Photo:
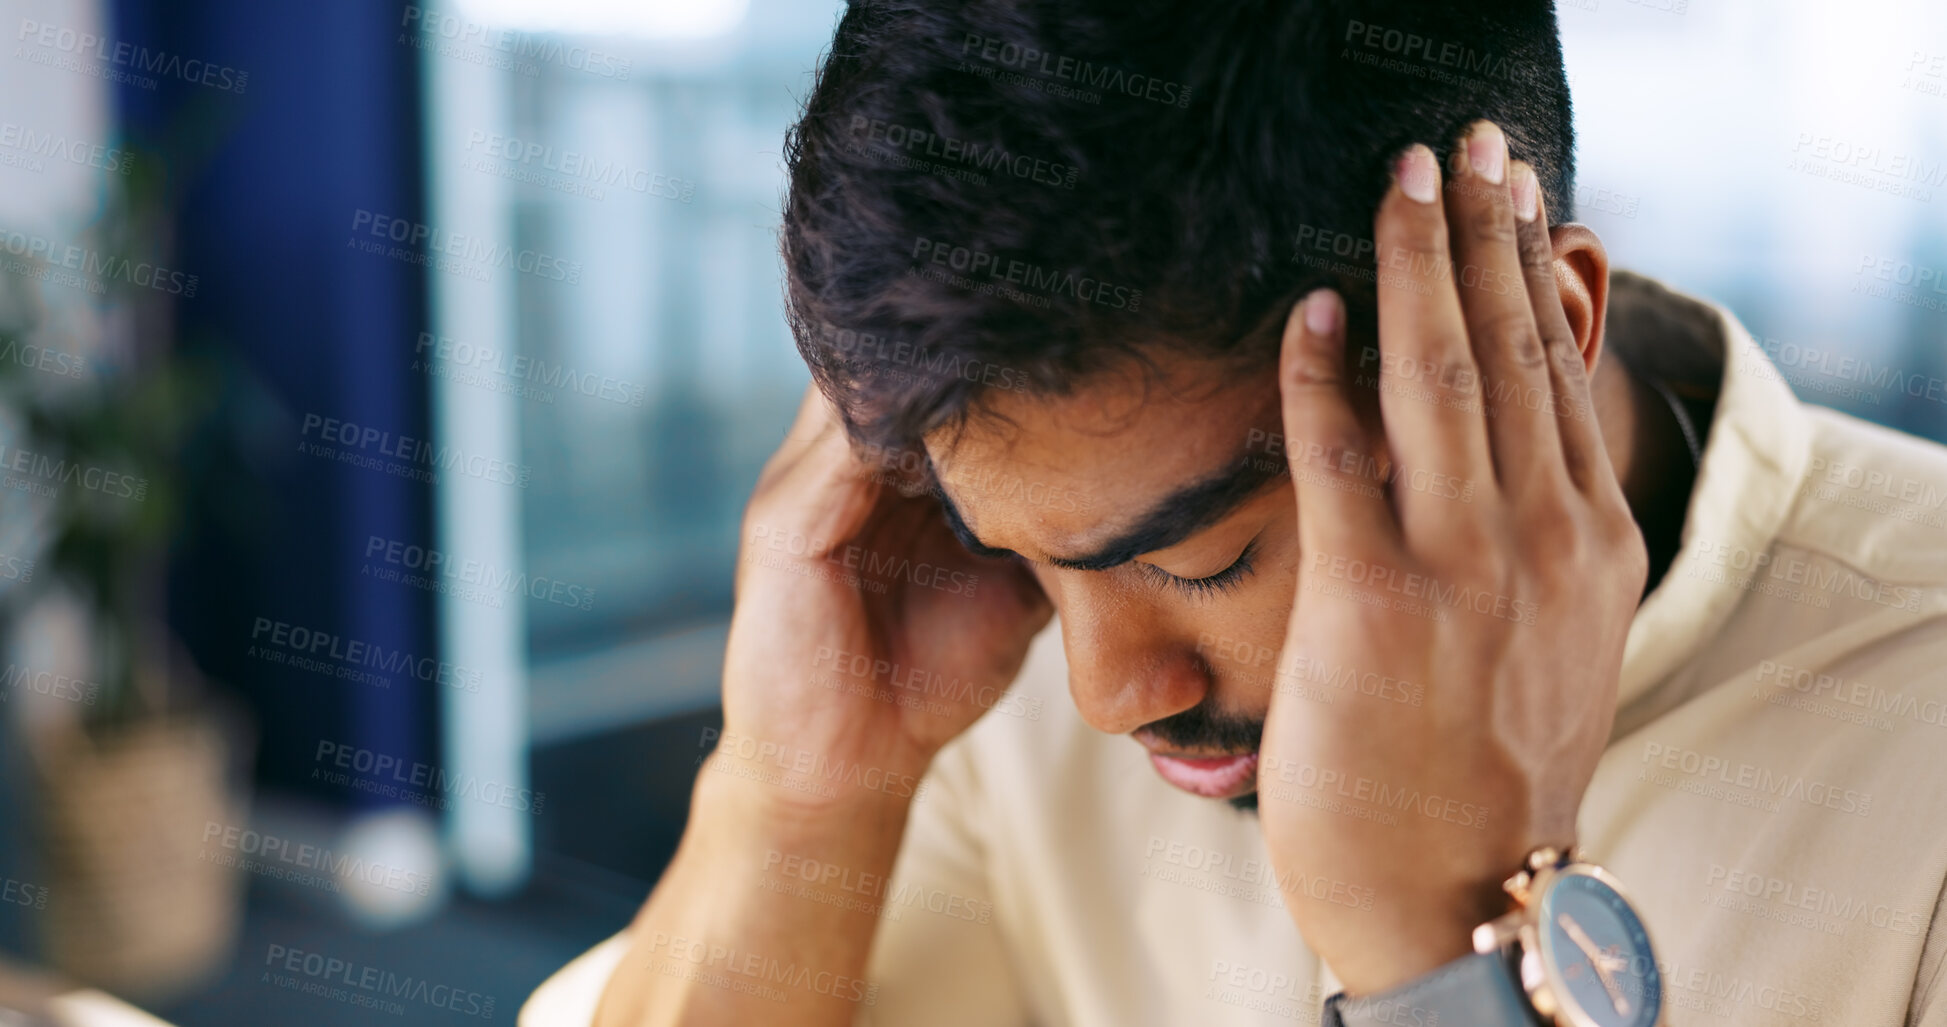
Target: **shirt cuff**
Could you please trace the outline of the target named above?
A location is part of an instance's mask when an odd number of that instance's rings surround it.
[[[580,956],[555,973],[540,985],[521,1008],[516,1027],[592,1027],[600,999],[612,974],[621,962],[628,948],[628,932],[621,932]]]

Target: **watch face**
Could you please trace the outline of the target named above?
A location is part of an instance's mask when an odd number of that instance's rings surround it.
[[[1543,967],[1569,1023],[1584,1027],[1648,1027],[1655,1023],[1661,1006],[1661,982],[1647,933],[1631,906],[1616,889],[1596,875],[1578,868],[1570,868],[1557,876],[1545,892],[1536,914]]]

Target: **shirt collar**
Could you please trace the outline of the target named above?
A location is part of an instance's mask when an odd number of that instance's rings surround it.
[[[1696,300],[1715,313],[1721,335],[1722,372],[1710,429],[1683,526],[1680,547],[1664,577],[1640,605],[1628,635],[1620,679],[1618,730],[1624,730],[1634,705],[1646,698],[1655,686],[1695,655],[1722,626],[1745,593],[1737,570],[1717,565],[1726,553],[1767,553],[1792,507],[1809,461],[1811,426],[1805,409],[1745,328],[1728,309],[1706,300]]]

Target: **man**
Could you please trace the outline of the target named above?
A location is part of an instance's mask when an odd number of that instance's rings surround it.
[[[984,3],[853,6],[792,135],[784,243],[795,332],[818,385],[751,499],[725,674],[725,727],[702,766],[682,847],[635,924],[538,991],[523,1022],[625,1024],[1528,1023],[1944,1023],[1940,734],[1947,721],[1945,451],[1795,400],[1730,314],[1609,268],[1599,239],[1567,218],[1571,179],[1568,100],[1552,13],[1546,5]]]

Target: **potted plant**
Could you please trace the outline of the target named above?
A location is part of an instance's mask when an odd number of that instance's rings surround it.
[[[241,920],[241,880],[204,851],[206,824],[242,824],[245,805],[240,769],[253,756],[251,734],[201,677],[166,628],[165,574],[168,546],[183,510],[182,458],[185,442],[212,405],[211,369],[180,357],[172,346],[169,294],[143,282],[138,265],[161,266],[168,241],[156,183],[137,173],[112,186],[106,213],[84,237],[89,252],[104,254],[99,275],[11,268],[0,297],[0,519],[34,563],[30,578],[4,581],[15,672],[15,726],[35,772],[47,907],[41,919],[45,956],[62,974],[130,996],[159,1001],[194,985],[226,963]],[[66,688],[23,688],[50,676]]]

